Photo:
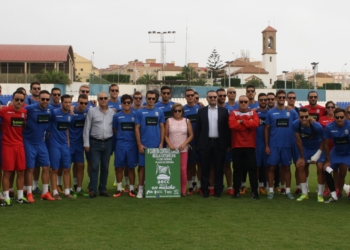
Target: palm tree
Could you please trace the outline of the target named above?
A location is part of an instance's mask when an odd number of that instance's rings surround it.
[[[154,80],[156,80],[156,76],[153,74],[146,74],[137,79],[136,85],[137,84],[141,85],[142,84],[146,84],[151,81]]]

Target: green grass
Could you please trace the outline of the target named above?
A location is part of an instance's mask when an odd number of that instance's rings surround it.
[[[309,200],[301,202],[288,200],[285,196],[276,194],[274,200],[269,200],[263,195],[259,201],[253,201],[248,193],[235,200],[226,195],[221,199],[211,197],[205,200],[196,194],[186,198],[160,199],[143,199],[129,198],[125,192],[119,199],[100,197],[91,200],[87,198],[80,197],[76,200],[63,199],[55,202],[41,201],[36,195],[36,202],[31,205],[23,205],[13,202],[12,207],[0,207],[0,233],[1,249],[137,249],[294,249],[346,249],[348,245],[346,240],[349,232],[348,219],[350,215],[350,203],[346,197],[337,203],[329,204],[319,204],[316,200],[316,191],[315,166],[310,166],[310,187]],[[114,170],[111,164],[108,191],[111,195],[115,191],[112,186]]]

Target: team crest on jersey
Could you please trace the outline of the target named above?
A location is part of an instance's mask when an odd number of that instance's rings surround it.
[[[345,133],[345,134],[349,134],[349,132],[346,128]]]
[[[84,117],[86,117],[87,113],[84,113]]]
[[[133,120],[131,121],[135,121],[135,118],[134,117],[130,118]]]
[[[22,113],[22,118],[24,118],[24,113]]]
[[[69,117],[68,115],[68,121],[72,120],[71,119],[70,115]]]
[[[158,112],[155,112],[155,115],[158,116]]]
[[[315,111],[318,113],[320,113],[320,110],[318,109]]]
[[[50,113],[50,109],[47,109],[47,113]]]
[[[290,116],[290,112],[288,112],[285,114],[289,117]]]
[[[196,110],[197,114],[198,112],[198,107]]]
[[[119,109],[122,109],[122,107],[123,106],[119,105]]]

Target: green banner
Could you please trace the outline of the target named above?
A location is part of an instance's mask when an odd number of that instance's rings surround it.
[[[146,161],[145,167],[146,175],[145,177],[146,181],[145,186],[146,190],[145,197],[148,198],[176,197],[180,197],[181,190],[180,183],[180,152],[177,150],[173,151],[168,148],[147,148],[145,157]]]

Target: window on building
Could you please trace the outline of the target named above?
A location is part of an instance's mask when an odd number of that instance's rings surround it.
[[[270,62],[272,62],[272,57],[270,55]]]
[[[270,86],[272,83],[272,79],[270,79]]]
[[[79,69],[82,71],[83,71],[83,68]]]

